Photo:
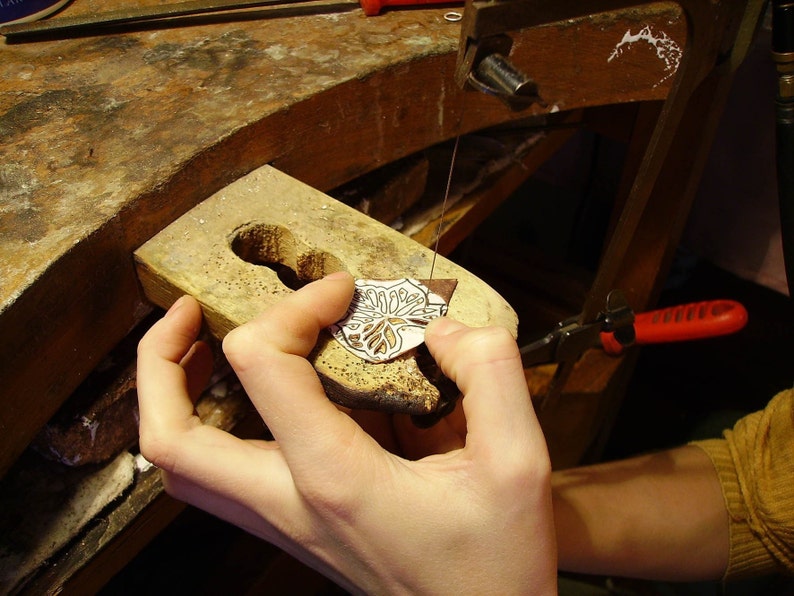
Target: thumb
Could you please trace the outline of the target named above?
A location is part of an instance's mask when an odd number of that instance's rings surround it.
[[[524,459],[528,449],[545,448],[545,442],[533,408],[523,372],[519,350],[513,337],[506,329],[499,327],[472,328],[448,318],[434,320],[427,328],[425,338],[429,350],[444,373],[457,384],[464,397],[462,402],[467,424],[466,448],[483,450],[491,457],[503,459],[512,455]]]

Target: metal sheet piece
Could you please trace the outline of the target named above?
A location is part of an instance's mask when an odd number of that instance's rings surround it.
[[[354,296],[346,314],[342,319],[330,327],[331,333],[350,352],[367,361],[375,363],[389,361],[420,345],[424,340],[424,331],[427,324],[433,319],[447,314],[447,303],[443,297],[433,292],[419,280],[406,278],[394,280],[357,280]]]

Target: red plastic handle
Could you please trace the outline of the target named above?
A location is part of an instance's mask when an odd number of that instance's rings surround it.
[[[643,313],[636,316],[634,325],[636,337],[635,343],[640,345],[700,339],[730,334],[742,329],[747,324],[748,314],[743,304],[730,300],[714,300],[687,304]],[[622,353],[624,348],[614,337],[613,333],[601,333],[602,348],[608,353],[615,355]]]
[[[364,12],[368,16],[374,16],[379,14],[383,8],[394,6],[418,6],[434,4],[454,4],[463,3],[447,0],[359,0]]]

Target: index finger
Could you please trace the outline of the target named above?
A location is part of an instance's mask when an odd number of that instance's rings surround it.
[[[357,425],[329,401],[314,369],[306,358],[313,348],[322,329],[339,320],[344,314],[352,298],[354,287],[353,279],[348,273],[332,275],[308,285],[283,299],[254,320],[230,332],[224,340],[224,352],[257,409],[281,448],[293,471],[298,463],[314,461],[314,458],[304,459],[300,456],[308,450],[327,453],[357,429]]]

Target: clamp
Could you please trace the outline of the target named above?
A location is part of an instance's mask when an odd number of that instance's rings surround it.
[[[633,344],[635,339],[634,313],[629,306],[623,293],[618,290],[614,290],[607,295],[605,307],[592,322],[582,322],[581,315],[567,319],[557,324],[556,328],[541,338],[520,348],[524,368],[545,363],[575,363],[586,350],[601,344],[602,333],[612,333],[616,341],[624,348]]]

